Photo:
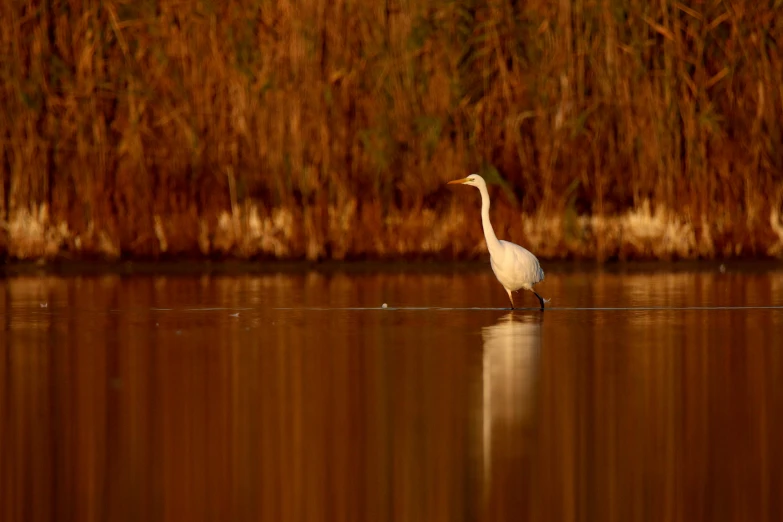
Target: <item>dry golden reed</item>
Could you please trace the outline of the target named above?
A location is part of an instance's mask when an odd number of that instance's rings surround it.
[[[782,2],[562,1],[325,1],[88,1],[14,1],[0,4],[0,255],[10,258],[231,256],[264,258],[473,257],[483,252],[475,192],[444,189],[444,182],[480,170],[493,184],[493,217],[500,236],[521,242],[544,257],[623,258],[702,258],[783,255],[783,27]]]

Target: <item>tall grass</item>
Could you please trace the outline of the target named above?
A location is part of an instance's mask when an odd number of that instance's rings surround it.
[[[4,30],[0,34],[0,251],[9,257],[210,255],[328,258],[434,255],[449,257],[472,256],[482,252],[475,193],[445,191],[443,181],[481,170],[493,183],[493,216],[500,235],[526,244],[545,257],[708,257],[783,254],[783,56],[783,1],[628,1],[392,0],[213,1],[84,1],[78,2],[16,1],[0,5]]]

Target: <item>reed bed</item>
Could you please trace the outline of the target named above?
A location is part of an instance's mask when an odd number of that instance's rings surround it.
[[[372,0],[89,1],[5,1],[0,7],[0,255],[10,259],[210,257],[339,259],[434,257],[448,259],[481,256],[484,250],[474,191],[445,189],[445,181],[481,171],[492,184],[493,218],[498,235],[522,243],[545,258],[698,258],[783,256],[783,2],[741,0],[682,3],[665,0],[482,1]]]

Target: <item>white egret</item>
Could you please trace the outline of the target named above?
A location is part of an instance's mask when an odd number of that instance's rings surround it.
[[[462,184],[474,186],[480,191],[482,203],[481,215],[485,239],[490,256],[491,267],[498,280],[507,291],[513,310],[514,304],[512,292],[522,289],[531,291],[538,299],[542,310],[544,310],[545,301],[538,293],[533,290],[534,285],[544,280],[544,273],[537,259],[531,252],[516,244],[506,241],[497,239],[490,221],[489,214],[490,202],[485,180],[477,174],[472,174],[465,178],[448,182],[448,184]]]

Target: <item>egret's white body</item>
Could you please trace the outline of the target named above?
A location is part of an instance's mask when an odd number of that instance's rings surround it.
[[[480,191],[482,203],[481,215],[485,239],[490,256],[491,267],[498,280],[507,292],[513,308],[514,304],[512,292],[522,289],[532,291],[539,300],[542,311],[545,301],[540,295],[533,290],[534,285],[544,280],[544,273],[536,257],[528,250],[516,244],[506,241],[497,239],[489,218],[490,202],[486,184],[483,178],[476,174],[472,174],[466,178],[449,182],[449,184],[462,184],[474,186]]]

